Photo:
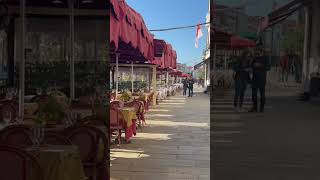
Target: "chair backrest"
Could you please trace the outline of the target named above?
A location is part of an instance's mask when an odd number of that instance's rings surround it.
[[[16,146],[23,147],[27,147],[32,145],[32,139],[31,130],[30,128],[23,125],[12,125],[5,127],[0,133],[0,137],[2,142]]]
[[[42,143],[42,144],[51,145],[72,145],[71,141],[69,139],[62,135],[56,133],[50,132],[46,132],[45,135],[44,139]]]
[[[6,180],[40,180],[44,180],[44,178],[43,173],[39,164],[37,160],[30,154],[16,147],[8,145],[0,145],[0,160],[1,158],[0,169],[1,179]]]
[[[110,107],[115,108],[120,108],[121,106],[121,102],[119,101],[113,101],[110,103]]]
[[[112,101],[116,100],[116,94],[115,93],[111,93],[109,99],[110,97],[110,101]]]
[[[7,113],[11,114],[11,118],[10,122],[14,122],[17,116],[18,112],[17,108],[16,107],[13,103],[9,102],[3,102],[5,103],[1,103],[0,107],[2,116],[2,119],[5,114],[6,113]]]
[[[97,149],[96,144],[96,138],[94,134],[90,128],[86,125],[78,125],[78,126],[71,128],[66,129],[67,136],[66,137],[70,140],[72,144],[77,146],[80,152],[80,157],[81,155],[82,162],[95,162],[96,160]]]
[[[141,103],[139,102],[141,101],[135,100],[131,101],[133,102],[125,103],[126,108],[127,107],[131,107],[134,108],[137,113],[140,112],[140,111],[142,107]]]
[[[120,125],[120,121],[119,110],[116,108],[110,107],[110,126],[119,125]]]

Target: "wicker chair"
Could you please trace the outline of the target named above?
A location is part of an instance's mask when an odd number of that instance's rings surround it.
[[[111,134],[115,131],[119,132],[118,133],[118,138],[117,136],[118,141],[118,145],[122,144],[121,143],[121,137],[123,126],[124,128],[123,122],[121,116],[121,114],[118,108],[110,107],[110,134]]]
[[[8,144],[15,146],[22,147],[22,148],[30,146],[33,144],[32,141],[31,129],[30,128],[23,125],[11,125],[6,127],[1,131],[0,136],[2,142]]]
[[[12,123],[15,121],[18,114],[17,106],[13,103],[9,101],[4,101],[6,102],[2,102],[0,106],[2,117],[3,119],[3,115],[6,113],[10,113],[11,116],[10,121]]]
[[[0,145],[0,160],[1,158],[0,169],[1,179],[6,180],[24,180],[28,179],[37,180],[44,180],[44,176],[40,166],[37,160],[30,154],[16,147],[8,145]]]
[[[144,106],[142,102],[138,100],[134,100],[134,101],[127,103],[126,102],[124,106],[129,107],[131,107],[135,109],[137,117],[138,117],[138,121],[141,128],[142,123],[141,123],[142,121],[145,125],[146,124],[144,115],[145,109],[143,108]]]
[[[96,180],[98,176],[107,176],[108,172],[107,168],[109,168],[108,162],[109,158],[109,142],[107,137],[108,131],[105,135],[101,130],[97,128],[92,126],[80,125],[71,129],[67,129],[68,133],[67,134],[67,138],[75,145],[79,148],[80,154],[86,175],[86,176],[92,178],[90,179]],[[103,149],[101,151],[101,145]],[[101,179],[107,179],[106,177]]]

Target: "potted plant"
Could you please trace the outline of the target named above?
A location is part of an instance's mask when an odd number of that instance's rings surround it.
[[[124,91],[120,98],[120,100],[126,102],[131,100],[131,97],[129,93],[125,91],[125,93]]]
[[[66,113],[63,108],[60,104],[53,96],[49,96],[48,100],[41,106],[39,108],[37,120],[38,124],[40,122],[44,123],[48,125],[54,125],[62,122],[62,119],[65,117]]]

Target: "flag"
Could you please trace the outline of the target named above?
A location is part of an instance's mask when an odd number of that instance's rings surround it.
[[[198,48],[198,42],[199,40],[203,35],[201,28],[201,25],[199,24],[197,25],[196,36],[196,40],[195,47]]]

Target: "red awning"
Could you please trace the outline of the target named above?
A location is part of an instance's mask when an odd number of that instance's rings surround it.
[[[110,1],[112,9],[110,12],[110,47],[111,51],[120,53],[120,61],[130,60],[147,61],[152,61],[154,56],[153,36],[148,30],[143,20],[142,16],[126,4],[125,0],[112,0]],[[110,57],[114,60],[114,54]]]
[[[311,2],[313,1],[309,0],[293,0],[288,3],[276,9],[270,13],[268,15],[268,20],[269,20],[267,28],[279,23],[286,19],[295,12]]]
[[[253,41],[239,37],[240,36],[232,36],[230,39],[230,44],[231,48],[240,48],[251,47],[255,47],[256,45],[257,44]]]

